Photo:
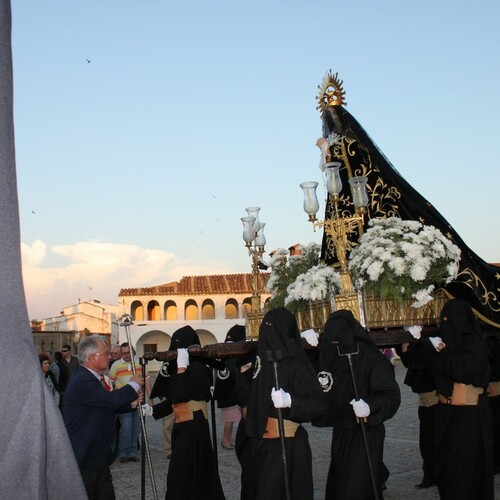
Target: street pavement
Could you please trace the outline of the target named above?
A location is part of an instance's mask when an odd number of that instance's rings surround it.
[[[418,398],[403,383],[405,370],[400,361],[396,359],[396,375],[402,392],[402,403],[395,417],[385,423],[386,431],[384,462],[390,471],[390,475],[384,495],[384,500],[429,500],[440,499],[436,487],[418,491],[414,486],[422,480],[421,461],[418,446],[418,420],[417,416]],[[331,428],[316,428],[306,424],[313,455],[314,500],[324,500],[326,481],[330,458]],[[157,498],[163,500],[165,496],[168,461],[164,455],[162,443],[162,423],[149,417],[146,420],[146,427]],[[219,411],[216,409],[218,445],[219,471],[226,500],[240,500],[240,467],[233,450],[225,450],[219,445],[222,434]],[[132,462],[122,464],[116,461],[111,468],[117,500],[141,500],[141,464]],[[145,481],[145,498],[149,500],[154,498],[148,466],[146,464]],[[495,500],[500,500],[500,475],[495,475]]]

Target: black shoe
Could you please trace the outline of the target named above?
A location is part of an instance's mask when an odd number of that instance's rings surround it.
[[[424,477],[420,484],[418,484],[417,483],[416,488],[421,489],[425,489],[436,485],[436,483],[434,479]]]

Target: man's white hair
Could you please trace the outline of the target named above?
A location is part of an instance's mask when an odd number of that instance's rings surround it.
[[[81,340],[78,346],[78,355],[80,362],[84,363],[88,361],[89,356],[98,352],[99,350],[99,341],[105,342],[104,336],[98,335],[91,335]]]

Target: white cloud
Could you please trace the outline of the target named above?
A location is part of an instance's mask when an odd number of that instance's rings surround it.
[[[23,265],[28,266],[37,266],[41,264],[45,257],[46,253],[46,244],[37,238],[31,245],[29,245],[21,242],[21,246]]]
[[[54,245],[47,251],[46,244],[38,239],[30,245],[22,243],[23,276],[29,315],[34,320],[57,315],[63,307],[77,303],[78,299],[85,300],[95,298],[104,303],[116,304],[120,288],[147,286],[180,279],[180,276],[172,276],[172,271],[167,268],[174,260],[174,254],[163,250],[142,248],[133,245],[98,242],[79,242],[69,245]],[[62,257],[63,263],[56,266],[50,266],[45,263],[53,254]]]

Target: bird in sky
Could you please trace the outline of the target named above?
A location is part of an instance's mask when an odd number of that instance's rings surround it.
[[[87,57],[85,60],[86,60],[89,65],[91,63],[91,59],[90,61]]]

